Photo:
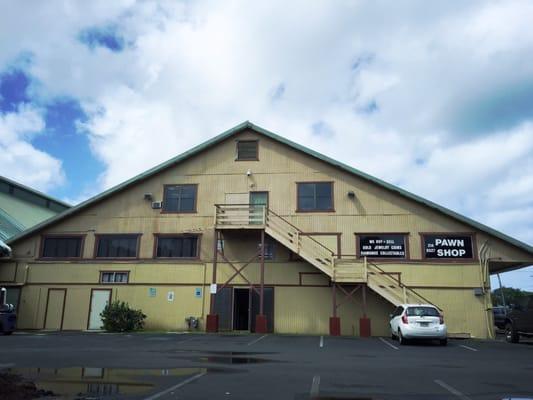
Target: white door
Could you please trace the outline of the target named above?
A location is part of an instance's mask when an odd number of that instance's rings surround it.
[[[111,290],[93,290],[91,297],[90,312],[88,330],[97,330],[102,329],[102,319],[100,315],[101,313],[109,302],[111,297]]]

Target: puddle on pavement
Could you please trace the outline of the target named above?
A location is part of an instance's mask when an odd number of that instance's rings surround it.
[[[273,363],[282,363],[283,361],[264,358],[255,356],[278,354],[273,352],[255,352],[233,351],[209,351],[187,350],[178,350],[173,352],[185,354],[197,353],[198,356],[184,357],[180,356],[178,358],[189,361],[220,364],[250,364]]]
[[[79,367],[70,367],[68,368],[9,368],[1,371],[21,376],[25,379],[34,383],[37,389],[46,392],[50,391],[64,399],[107,399],[115,399],[124,396],[141,395],[149,392],[163,379],[170,377],[174,383],[177,376],[185,378],[203,372],[225,372],[222,370],[199,368],[146,369],[135,369]]]
[[[198,357],[199,362],[203,362],[221,364],[254,364],[275,362],[279,362],[279,361],[262,358],[249,357],[219,356],[209,356],[205,357]]]

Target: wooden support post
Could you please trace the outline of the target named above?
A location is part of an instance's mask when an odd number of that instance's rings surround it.
[[[333,317],[337,317],[337,312],[336,295],[336,284],[335,281],[332,285],[332,289],[333,305]]]
[[[366,284],[363,284],[362,287],[363,310],[363,316],[360,320],[360,336],[363,337],[369,337],[371,334],[371,325],[370,320],[367,316],[367,311],[366,290]]]
[[[207,332],[218,332],[218,315],[215,314],[215,308],[216,294],[210,293],[210,312],[207,316],[206,324],[206,328]],[[217,280],[217,261],[218,251],[219,233],[217,229],[214,229],[213,258],[212,284],[216,284]]]
[[[336,288],[336,284],[334,281],[332,284],[332,291],[333,311],[333,315],[334,316],[330,317],[329,324],[330,335],[333,336],[340,336],[340,319],[337,315],[337,311]]]
[[[267,333],[267,321],[266,316],[264,313],[264,272],[265,250],[265,232],[264,228],[261,232],[261,240],[260,263],[260,309],[259,313],[256,317],[256,333]]]

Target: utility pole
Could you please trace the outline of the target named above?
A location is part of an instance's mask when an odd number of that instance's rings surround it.
[[[498,282],[499,282],[500,293],[502,301],[502,303],[505,309],[506,309],[506,305],[505,298],[502,286],[500,275],[501,274],[497,273]]]

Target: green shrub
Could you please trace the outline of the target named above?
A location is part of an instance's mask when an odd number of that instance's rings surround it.
[[[112,302],[108,303],[101,314],[104,329],[113,332],[119,332],[139,330],[143,328],[146,315],[140,310],[131,309],[128,303],[116,300]]]

